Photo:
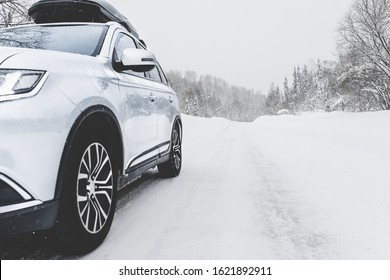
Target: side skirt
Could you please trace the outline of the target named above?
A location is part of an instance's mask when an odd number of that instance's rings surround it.
[[[170,150],[170,146],[168,150],[168,151],[151,158],[126,169],[126,173],[120,177],[119,182],[120,180],[119,186],[119,190],[125,187],[132,182],[138,177],[150,169],[155,167],[158,165],[168,161],[170,156],[169,152]]]

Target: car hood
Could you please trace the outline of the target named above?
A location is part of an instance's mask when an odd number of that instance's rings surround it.
[[[0,48],[0,65],[6,60],[14,55],[18,53],[18,49],[12,48]]]
[[[107,59],[100,57],[95,57],[77,54],[63,52],[38,49],[8,48],[6,47],[0,47],[0,67],[3,68],[29,69],[42,70],[54,72],[61,71],[75,71],[76,69],[85,70],[85,67],[90,68],[96,68],[97,65],[102,65]]]

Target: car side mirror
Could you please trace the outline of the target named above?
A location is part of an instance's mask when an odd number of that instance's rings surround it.
[[[156,66],[156,60],[154,54],[146,50],[142,49],[128,48],[123,51],[122,58],[122,70],[131,70],[135,72],[147,72],[153,70]]]

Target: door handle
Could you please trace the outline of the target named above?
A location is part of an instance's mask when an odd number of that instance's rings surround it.
[[[152,93],[151,93],[149,98],[150,98],[151,101],[154,102],[157,100],[157,96],[156,96]]]

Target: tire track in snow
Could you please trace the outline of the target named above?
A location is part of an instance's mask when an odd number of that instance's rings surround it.
[[[222,120],[223,124],[219,127],[209,126],[206,121],[200,132],[192,129],[185,130],[183,149],[183,167],[181,175],[175,179],[158,180],[158,184],[146,185],[146,190],[142,187],[134,191],[134,197],[131,203],[125,203],[125,207],[120,210],[114,221],[113,229],[103,245],[85,258],[100,259],[104,258],[119,259],[216,259],[226,257],[234,257],[232,246],[222,240],[233,225],[224,215],[224,207],[229,207],[223,200],[219,190],[221,186],[218,182],[221,178],[221,174],[224,170],[223,163],[230,161],[229,149],[231,137],[228,137],[230,122]],[[228,249],[232,254],[224,252]]]
[[[289,189],[289,183],[282,173],[281,170],[262,154],[253,137],[245,137],[248,155],[248,157],[258,171],[261,190],[257,194],[257,206],[260,213],[261,219],[260,223],[268,225],[263,233],[269,238],[273,245],[274,255],[274,259],[328,259],[334,256],[333,243],[333,238],[327,234],[318,230],[306,219],[311,213],[309,209],[305,209],[305,205],[304,201],[300,201],[298,194],[294,194],[293,190]],[[247,130],[246,134],[251,134]]]

